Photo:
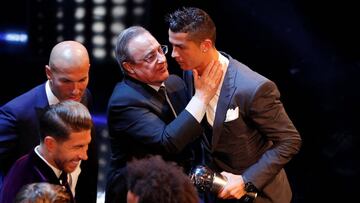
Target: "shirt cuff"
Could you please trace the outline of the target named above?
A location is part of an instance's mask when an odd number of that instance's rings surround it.
[[[200,100],[195,97],[192,97],[192,98],[188,104],[185,109],[200,123],[204,116],[206,112],[206,105]]]

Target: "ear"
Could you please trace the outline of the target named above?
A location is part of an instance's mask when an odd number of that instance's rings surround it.
[[[205,39],[202,43],[201,41],[200,48],[203,53],[205,53],[210,49],[212,48],[212,41],[209,39]]]
[[[49,152],[53,152],[56,147],[57,143],[57,141],[55,140],[56,139],[50,136],[46,136],[43,141],[44,144],[46,148]]]
[[[46,75],[48,80],[51,80],[52,76],[52,74],[51,69],[49,65],[46,65],[45,68]]]
[[[127,203],[138,203],[139,199],[139,197],[135,194],[133,193],[129,190],[128,189],[127,196]]]
[[[123,62],[122,65],[126,72],[130,74],[130,75],[135,73],[135,72],[130,63],[128,62]]]

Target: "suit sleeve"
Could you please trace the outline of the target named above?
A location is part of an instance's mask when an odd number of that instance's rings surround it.
[[[0,112],[0,166],[0,173],[6,173],[7,171],[10,167],[13,162],[12,158],[13,150],[15,149],[18,136],[16,132],[16,127],[17,123],[16,116],[8,109],[4,106],[5,107],[1,107]]]
[[[75,197],[77,202],[96,203],[97,197],[98,170],[99,166],[98,161],[98,138],[97,134],[100,133],[96,131],[96,124],[96,122],[91,130],[91,135],[92,139],[89,145],[88,152],[88,159],[81,162],[81,171],[76,187],[76,193]],[[92,107],[92,94],[87,88],[85,95],[82,99],[81,103],[87,106],[87,107],[91,113]]]
[[[272,145],[261,157],[258,161],[245,171],[243,175],[247,181],[251,181],[260,188],[265,185],[267,181],[274,177],[295,154],[299,151],[301,144],[301,139],[299,134],[292,122],[288,116],[280,99],[280,94],[275,84],[270,81],[268,81],[258,86],[257,90],[254,93],[252,101],[249,108],[249,115],[251,120],[263,136],[266,136],[268,140],[272,141]]]
[[[201,134],[201,126],[191,114],[184,109],[175,120],[167,124],[157,115],[144,106],[128,106],[122,107],[112,106],[109,112],[109,116],[110,120],[112,133],[116,135],[126,132],[126,134],[131,135],[132,139],[154,149],[154,151],[158,151],[160,148],[160,152],[175,153],[179,153],[186,145],[195,140],[197,136]]]

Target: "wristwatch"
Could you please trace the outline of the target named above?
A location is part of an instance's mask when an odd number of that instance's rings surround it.
[[[248,203],[254,202],[253,201],[257,196],[258,190],[255,185],[254,186],[251,182],[247,182],[246,184],[245,182],[245,188],[246,194],[243,198],[243,202]]]

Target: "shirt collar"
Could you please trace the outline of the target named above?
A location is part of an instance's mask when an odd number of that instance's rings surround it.
[[[226,74],[227,69],[229,64],[229,62],[228,58],[227,58],[219,52],[218,53],[219,56],[218,59],[221,65],[221,67],[223,71],[223,73],[221,81],[217,91],[217,94],[220,95],[221,88],[224,80],[224,78]]]
[[[162,84],[159,86],[147,84],[156,91],[158,92],[161,86],[164,86],[165,88],[165,85],[163,81]]]
[[[50,81],[48,80],[45,85],[46,95],[50,106],[51,105],[56,104],[60,102],[58,98],[55,96],[51,90],[49,82],[50,84]]]
[[[37,146],[36,146],[34,150],[37,155],[53,170],[57,177],[58,178],[59,178],[62,171],[53,166],[41,155],[39,151],[40,145],[39,145]]]

